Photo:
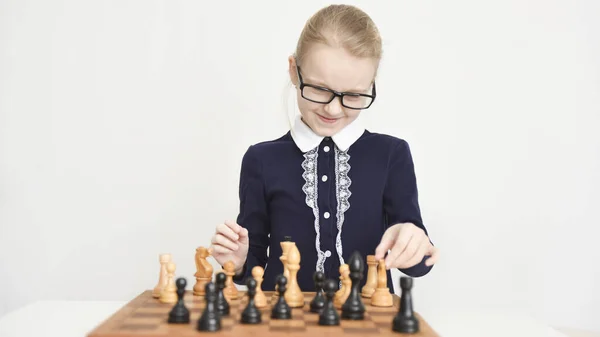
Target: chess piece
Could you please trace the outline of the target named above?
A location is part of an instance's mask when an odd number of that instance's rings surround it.
[[[280,244],[282,251],[282,255],[280,256],[280,260],[282,264],[283,270],[283,276],[285,276],[287,280],[288,278],[289,280],[289,271],[287,267],[287,255],[289,251],[290,248],[295,244],[291,241],[291,237],[289,236],[285,236],[284,241],[280,242]],[[271,301],[273,303],[277,301],[278,295],[279,297],[278,292],[274,292],[272,296]]]
[[[284,275],[279,275],[276,280],[277,286],[277,291],[279,295],[275,304],[272,309],[271,316],[272,319],[291,319],[291,310],[290,306],[286,303],[285,296],[287,280]]]
[[[367,255],[367,264],[368,268],[367,275],[367,279],[365,284],[362,289],[361,296],[367,298],[371,298],[377,286],[377,260],[375,259],[375,255]]]
[[[222,316],[228,316],[230,313],[230,306],[227,299],[224,294],[225,283],[226,281],[226,276],[223,272],[219,272],[216,276],[216,287],[217,291],[216,298],[216,309],[218,313]]]
[[[159,301],[163,303],[173,303],[177,302],[177,292],[176,294],[177,289],[175,285],[174,279],[174,275],[176,268],[176,264],[170,261],[167,265],[167,271],[168,279],[167,284],[164,290],[162,292]]]
[[[248,302],[246,307],[242,313],[241,318],[241,322],[245,324],[258,324],[262,321],[261,317],[261,313],[255,304],[255,299],[257,283],[252,277],[247,280],[247,287],[248,289],[247,294],[248,298]]]
[[[387,286],[387,276],[386,272],[385,263],[382,258],[379,262],[377,276],[377,287],[371,298],[371,305],[379,307],[389,307],[393,305],[393,299],[388,287]]]
[[[206,284],[211,281],[213,273],[213,266],[206,260],[211,254],[208,248],[202,247],[197,247],[195,257],[196,270],[197,270],[195,274],[196,282],[193,288],[193,295],[198,296],[203,296],[204,294]]]
[[[264,308],[268,305],[266,297],[262,289],[262,284],[263,280],[264,270],[261,266],[255,266],[252,270],[252,276],[255,280],[257,284],[256,289],[256,294],[254,298],[256,307],[260,308]]]
[[[413,311],[412,296],[412,287],[413,283],[412,278],[406,277],[401,277],[400,280],[401,294],[399,310],[393,321],[393,331],[410,334],[419,332],[419,321],[415,316]]]
[[[190,322],[190,312],[187,308],[184,303],[184,298],[185,290],[187,283],[186,278],[178,278],[176,282],[178,300],[176,304],[172,309],[169,314],[168,323],[178,323],[178,324]]]
[[[227,261],[223,267],[225,275],[227,276],[225,289],[224,290],[224,294],[228,301],[234,300],[239,298],[239,294],[238,290],[233,282],[233,277],[235,274],[235,267],[232,261]]]
[[[351,280],[349,276],[350,272],[348,264],[344,264],[339,267],[341,285],[340,289],[336,293],[334,297],[334,305],[337,309],[341,309],[342,306],[345,302],[350,294],[351,290]]]
[[[160,254],[159,256],[160,270],[159,275],[159,279],[158,283],[153,290],[152,296],[159,299],[162,292],[168,283],[168,279],[167,264],[173,260],[171,254]]]
[[[325,299],[323,289],[324,285],[325,277],[323,272],[318,271],[314,273],[313,279],[315,285],[316,293],[312,300],[310,304],[310,312],[316,313],[320,313],[323,309],[325,305]]]
[[[207,331],[212,332],[221,330],[221,318],[218,311],[216,307],[217,295],[218,290],[213,282],[208,282],[205,287],[205,297],[206,305],[202,314],[198,321],[197,326],[197,331]]]
[[[286,301],[291,308],[299,308],[304,306],[304,296],[301,290],[297,281],[297,274],[300,268],[300,264],[301,258],[299,251],[295,244],[290,247],[287,257],[287,264],[289,272],[289,285],[284,295]]]
[[[329,279],[325,282],[324,289],[326,295],[326,299],[324,307],[319,316],[318,325],[331,326],[340,325],[340,318],[335,308],[333,303],[333,299],[337,285],[335,281],[331,279]]]
[[[280,243],[282,250],[282,255],[280,259],[283,265],[283,271],[284,269],[283,276],[285,276],[288,280],[290,279],[289,270],[287,267],[287,256],[291,248],[291,247],[295,245],[295,243],[291,241],[291,237],[289,236],[285,236],[283,241]]]
[[[364,318],[365,307],[362,301],[359,289],[359,286],[364,274],[364,264],[363,259],[358,251],[355,251],[351,256],[348,265],[349,265],[351,282],[350,293],[342,308],[342,319],[355,320],[363,320]]]

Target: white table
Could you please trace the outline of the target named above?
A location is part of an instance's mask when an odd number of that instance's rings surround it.
[[[40,301],[23,307],[8,314],[0,319],[0,337],[27,337],[46,336],[69,337],[84,337],[90,331],[124,305],[126,302],[65,301],[64,301]],[[536,320],[521,314],[487,310],[459,311],[451,311],[438,309],[420,312],[441,336],[482,337],[510,336],[543,337],[569,337]]]

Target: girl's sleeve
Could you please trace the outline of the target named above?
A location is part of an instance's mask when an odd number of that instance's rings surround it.
[[[233,278],[233,281],[238,284],[244,284],[247,277],[251,275],[251,271],[253,267],[258,266],[265,267],[267,260],[267,250],[269,242],[268,238],[270,225],[267,210],[266,196],[264,180],[264,176],[261,163],[257,155],[256,146],[251,146],[246,152],[242,160],[239,187],[239,193],[240,205],[237,223],[248,230],[249,236],[249,249],[246,262],[241,274]]]
[[[384,209],[387,219],[387,227],[400,223],[404,223],[409,222],[423,229],[427,235],[428,234],[422,220],[418,199],[418,192],[413,160],[408,143],[402,139],[391,153],[389,160],[389,168],[388,175],[383,197]],[[429,256],[425,256],[423,260],[413,267],[398,270],[411,277],[417,277],[425,275],[431,270],[432,266],[426,266],[425,261]]]

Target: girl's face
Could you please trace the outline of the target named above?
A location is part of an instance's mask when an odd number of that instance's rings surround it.
[[[303,121],[317,134],[325,137],[334,135],[356,119],[361,110],[351,109],[343,106],[340,97],[336,97],[328,104],[317,103],[312,101],[329,101],[332,93],[309,87],[304,88],[304,98],[300,86],[300,78],[304,84],[327,88],[339,92],[357,93],[371,95],[373,82],[377,65],[374,59],[358,58],[351,55],[342,48],[335,48],[322,44],[314,44],[310,49],[299,68],[296,67],[296,60],[292,55],[289,59],[289,71],[292,83],[296,86],[298,105]],[[345,105],[356,107],[369,105],[370,99],[363,97],[344,97]],[[298,69],[300,74],[298,78]]]

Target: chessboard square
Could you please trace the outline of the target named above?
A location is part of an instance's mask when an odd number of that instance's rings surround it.
[[[189,312],[193,314],[197,313],[201,313],[205,310],[201,308],[188,308]]]
[[[175,304],[156,302],[151,302],[148,302],[143,305],[142,308],[147,309],[152,309],[161,310],[159,309],[166,310],[170,310],[174,305]]]
[[[269,322],[269,328],[284,329],[303,329],[307,326],[304,320],[301,320],[293,318],[291,319],[271,319]]]
[[[318,322],[319,318],[319,314],[315,313],[311,313],[303,316],[303,320],[306,322]]]
[[[241,336],[239,337],[248,336],[259,336],[264,333],[265,329],[263,322],[256,324],[245,324],[239,323],[241,324],[236,325],[229,330],[232,336]]]
[[[221,322],[222,325],[232,326],[233,325],[236,323],[235,319],[230,315],[226,317],[222,317]]]
[[[162,323],[168,319],[168,317],[166,316],[162,316],[158,317],[130,317],[123,322],[123,324],[132,325],[158,325]]]
[[[397,311],[397,309],[393,307],[380,307],[370,306],[366,311],[374,315],[380,315],[385,314],[396,313]]]
[[[131,324],[127,323],[122,325],[119,328],[119,330],[124,331],[134,331],[138,332],[147,331],[151,331],[156,330],[159,326],[160,325],[152,324]]]
[[[384,322],[376,322],[375,324],[378,328],[383,329],[390,329],[392,327],[393,323],[392,321],[386,321]]]
[[[375,328],[377,327],[369,328],[356,327],[353,327],[349,328],[342,328],[343,333],[346,334],[353,335],[368,336],[374,336],[378,334],[379,334],[379,329]]]
[[[195,322],[196,321],[201,317],[202,313],[203,312],[191,312],[190,315],[190,320]]]
[[[377,324],[382,323],[390,323],[394,316],[392,315],[372,315],[374,316],[370,316],[370,321],[371,321]]]
[[[141,323],[145,324],[146,323],[160,324],[168,320],[168,313],[153,313],[137,312],[123,322],[130,323],[134,324]]]
[[[135,316],[139,314],[155,314],[159,315],[160,314],[165,315],[169,315],[168,314],[172,308],[171,306],[170,308],[164,307],[145,307],[134,311],[132,315],[133,316]]]
[[[292,308],[292,317],[303,317],[304,315],[304,310],[301,308]]]
[[[344,328],[351,328],[349,329],[356,328],[376,328],[376,326],[374,322],[370,320],[342,320],[340,325]]]

